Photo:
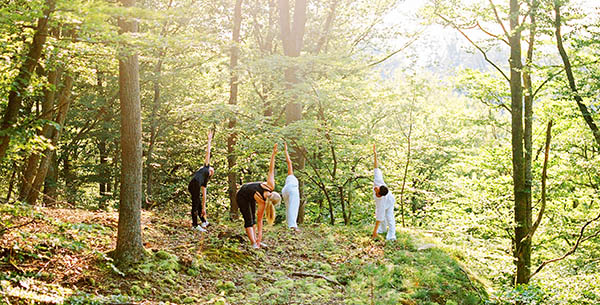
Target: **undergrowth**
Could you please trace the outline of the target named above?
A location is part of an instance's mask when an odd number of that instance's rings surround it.
[[[167,304],[468,304],[483,304],[489,301],[486,289],[468,269],[441,248],[434,245],[423,247],[425,242],[420,234],[411,230],[399,230],[396,241],[374,240],[369,237],[370,226],[342,226],[314,225],[304,226],[301,232],[293,233],[281,225],[266,227],[264,240],[269,247],[255,251],[248,246],[240,223],[223,222],[210,226],[208,234],[190,231],[188,221],[178,217],[157,216],[145,211],[142,216],[143,234],[148,255],[134,267],[122,271],[105,253],[114,248],[117,221],[115,213],[78,210],[36,208],[35,212],[26,215],[12,210],[19,207],[2,206],[2,219],[13,226],[36,219],[32,223],[14,230],[6,230],[1,243],[0,261],[2,298],[9,304],[45,303],[50,304],[97,304],[120,303]]]

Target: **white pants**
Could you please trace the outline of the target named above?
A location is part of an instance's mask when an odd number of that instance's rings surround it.
[[[395,220],[394,211],[394,205],[392,204],[387,207],[382,207],[384,213],[378,213],[379,215],[384,214],[383,219],[375,219],[381,222],[378,228],[377,233],[385,233],[387,230],[386,240],[395,240],[396,238]]]
[[[300,202],[299,183],[297,179],[294,175],[289,175],[286,179],[285,185],[282,190],[282,194],[286,205],[286,212],[287,224],[289,228],[293,228],[297,227],[296,221],[297,219]]]

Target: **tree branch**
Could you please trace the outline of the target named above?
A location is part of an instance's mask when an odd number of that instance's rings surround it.
[[[566,252],[563,256],[545,261],[529,276],[529,280],[538,273],[547,265],[551,263],[559,261],[564,259],[575,252],[580,244],[583,242],[600,235],[600,229],[591,235],[584,237],[584,232],[587,226],[596,221],[600,219],[600,214],[593,219],[588,221],[584,224],[580,230],[580,232],[576,242],[569,251]]]
[[[547,127],[545,149],[545,155],[543,165],[541,185],[541,206],[537,218],[526,237],[523,240],[530,238],[532,238],[540,224],[545,210],[546,204],[546,189],[547,171],[547,167],[549,156],[549,152],[551,136],[551,129],[553,123],[551,119]]]
[[[490,36],[500,40],[506,44],[506,45],[510,45],[508,41],[500,37],[500,35],[496,35],[486,30],[480,25],[479,21],[477,21],[476,24],[477,27],[486,34]]]
[[[414,43],[425,30],[426,29],[422,29],[422,30],[414,35],[407,43],[397,50],[391,53],[379,60],[372,63],[368,64],[368,68],[379,64],[385,61],[393,56],[398,53],[404,50]]]
[[[507,38],[511,37],[510,36],[498,14],[496,7],[492,0],[489,0],[490,4],[492,8],[497,21],[503,30]]]
[[[486,61],[492,65],[496,70],[500,72],[503,77],[508,81],[510,82],[510,80],[508,76],[493,62],[488,58],[486,52],[468,37],[461,28],[460,28],[452,22],[445,17],[437,13],[435,13],[435,14],[458,31],[463,36],[478,50],[480,51]]]

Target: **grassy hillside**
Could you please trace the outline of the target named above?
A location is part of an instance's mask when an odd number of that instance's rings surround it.
[[[1,293],[3,302],[10,304],[55,303],[78,304],[179,304],[183,303],[196,304],[483,304],[488,297],[481,283],[473,279],[468,270],[447,253],[415,231],[398,231],[398,240],[392,243],[368,238],[371,227],[354,227],[318,225],[305,227],[301,233],[292,233],[280,225],[266,228],[265,241],[270,247],[254,251],[247,245],[240,222],[212,224],[208,233],[196,233],[190,230],[188,218],[159,216],[145,211],[142,216],[143,234],[148,256],[141,265],[123,271],[115,266],[105,253],[114,248],[118,214],[110,212],[92,212],[83,210],[39,208],[32,213],[23,208],[4,205],[0,207],[3,227],[10,223],[8,230],[3,230],[0,248]],[[27,224],[21,227],[10,228],[20,224]]]

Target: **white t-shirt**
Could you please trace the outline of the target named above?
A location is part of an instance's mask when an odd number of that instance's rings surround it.
[[[390,208],[394,209],[395,199],[391,191],[389,191],[387,195],[379,197],[376,196],[375,190],[373,190],[373,196],[376,206],[376,221],[385,221],[385,211]],[[382,174],[381,170],[378,168],[374,168],[374,186],[380,186],[385,185]]]

